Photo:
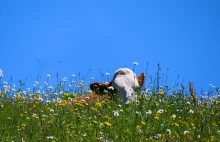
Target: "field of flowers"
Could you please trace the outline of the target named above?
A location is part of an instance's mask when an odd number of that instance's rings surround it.
[[[80,88],[86,83],[82,82],[77,83],[78,93],[70,89],[65,89],[65,79],[60,81],[60,83],[55,87],[50,86],[45,83],[43,88],[36,80],[34,89],[20,87],[15,89],[6,82],[3,82],[3,72],[0,70],[0,141],[18,142],[16,141],[29,142],[35,141],[62,142],[67,141],[74,142],[83,141],[93,142],[97,141],[104,142],[121,142],[163,141],[171,142],[172,141],[178,142],[191,141],[216,141],[220,141],[220,90],[216,87],[212,87],[206,92],[214,94],[215,97],[203,96],[197,97],[191,82],[186,88],[182,86],[176,89],[164,85],[160,86],[152,85],[150,88],[137,92],[138,97],[138,101],[128,104],[122,104],[120,98],[114,101],[97,101],[93,103],[88,103],[84,100],[74,100],[75,97],[80,96]]]

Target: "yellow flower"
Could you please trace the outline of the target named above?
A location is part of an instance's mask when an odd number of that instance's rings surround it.
[[[214,141],[215,139],[215,137],[214,136],[210,136],[210,141]]]
[[[97,124],[97,121],[93,120],[92,122],[96,124]]]
[[[16,97],[20,100],[23,98],[21,97],[23,96],[19,95]]]
[[[164,95],[164,92],[163,91],[159,91],[158,94],[160,95]]]
[[[63,95],[64,97],[68,97],[70,95],[68,93],[64,93]]]
[[[217,125],[216,122],[212,122],[212,124],[211,122],[212,126],[216,126]]]
[[[192,122],[191,121],[191,126],[194,127],[196,125]]]
[[[176,116],[174,113],[172,116],[170,116],[174,121],[176,117]]]
[[[173,123],[174,126],[179,127],[179,124],[177,123]]]
[[[0,95],[1,98],[3,96],[1,92]]]
[[[105,125],[111,127],[113,125],[108,122],[104,122]]]
[[[102,106],[100,102],[96,102],[96,104],[94,104],[98,107],[101,107]]]
[[[159,120],[159,117],[157,116],[156,115],[154,119],[156,120]]]
[[[136,128],[139,129],[142,127],[138,125],[137,124]]]
[[[143,125],[146,125],[146,122],[141,121],[142,126]]]
[[[27,126],[25,124],[21,124],[22,128],[23,127]]]

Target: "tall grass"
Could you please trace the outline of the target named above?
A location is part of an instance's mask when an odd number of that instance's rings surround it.
[[[72,142],[77,141],[102,141],[106,142],[113,141],[129,141],[133,142],[152,141],[220,141],[220,104],[219,97],[220,93],[218,89],[212,89],[212,93],[217,93],[216,98],[210,97],[204,98],[196,96],[194,89],[191,83],[186,87],[179,88],[175,90],[166,86],[160,86],[158,78],[150,82],[154,84],[150,88],[137,92],[138,98],[137,102],[123,105],[120,98],[114,102],[110,101],[99,101],[88,104],[84,101],[78,101],[74,100],[79,94],[72,90],[65,89],[65,79],[52,89],[44,88],[40,91],[37,89],[29,92],[21,89],[13,90],[5,83],[1,82],[0,105],[0,141],[27,141],[68,141]],[[79,87],[84,87],[84,82],[79,82],[76,89],[83,90]],[[62,92],[60,96],[56,91]]]

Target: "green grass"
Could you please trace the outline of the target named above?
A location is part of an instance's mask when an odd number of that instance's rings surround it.
[[[68,89],[68,83],[65,79],[61,81],[57,81],[57,85],[51,89],[50,84],[42,85],[46,87],[40,87],[37,81],[32,91],[24,86],[21,80],[19,89],[14,90],[11,86],[6,83],[2,83],[0,75],[0,141],[5,142],[25,142],[35,142],[39,141],[46,142],[81,142],[94,142],[98,141],[103,142],[108,142],[112,141],[117,142],[156,142],[185,142],[192,141],[203,142],[220,141],[220,92],[218,88],[211,88],[207,94],[217,94],[218,97],[210,101],[210,97],[204,98],[196,96],[194,89],[192,86],[177,88],[177,85],[172,87],[165,86],[160,89],[159,68],[155,80],[150,77],[150,88],[143,92],[137,92],[138,101],[122,105],[119,93],[117,99],[113,102],[109,101],[98,101],[92,104],[88,104],[82,101],[76,101],[72,99],[76,96],[75,92],[86,92],[85,82],[77,82],[76,77],[69,83],[76,88]],[[58,95],[62,93],[61,101],[52,101],[53,99],[57,100]],[[46,102],[49,98],[53,103],[42,103],[42,99]],[[50,82],[48,77],[46,83]],[[78,93],[77,95],[82,95]]]
[[[75,96],[67,93],[63,95],[63,102],[43,104],[38,101],[36,96],[34,100],[28,101],[26,100],[30,94],[25,98],[18,98],[13,101],[5,98],[3,93],[1,96],[0,117],[0,125],[1,141],[21,141],[22,139],[26,141],[102,141],[106,140],[111,141],[130,141],[134,142],[149,141],[220,141],[220,102],[216,100],[211,107],[207,102],[199,103],[197,108],[191,98],[179,93],[169,97],[163,93],[154,92],[150,97],[142,97],[139,93],[138,98],[138,103],[134,103],[126,105],[121,105],[120,100],[115,102],[105,101],[107,102],[97,102],[93,104],[88,104],[81,102],[72,101],[72,104],[68,104],[67,98],[72,98]]]

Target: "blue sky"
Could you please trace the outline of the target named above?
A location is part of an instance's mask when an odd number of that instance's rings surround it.
[[[197,91],[208,88],[210,83],[216,86],[220,86],[220,17],[220,1],[218,0],[158,0],[144,0],[134,1],[128,0],[94,1],[80,0],[82,1],[68,0],[32,0],[2,0],[0,3],[0,46],[1,58],[0,67],[4,72],[4,81],[8,81],[12,74],[13,82],[28,77],[30,81],[28,83],[32,85],[32,80],[36,80],[38,73],[45,77],[50,73],[54,79],[57,72],[63,77],[71,77],[71,75],[80,73],[82,77],[88,74],[87,78],[94,77],[96,81],[100,81],[100,66],[103,73],[109,72],[111,77],[116,69],[126,66],[132,68],[134,60],[140,64],[135,69],[136,73],[145,72],[147,68],[146,64],[148,63],[148,76],[155,76],[158,62],[161,66],[161,73],[168,75],[168,83],[171,84],[176,81],[177,76],[180,76],[178,81],[186,83],[192,81]],[[149,86],[149,78],[147,78],[146,86]],[[170,68],[167,74],[167,68]]]

